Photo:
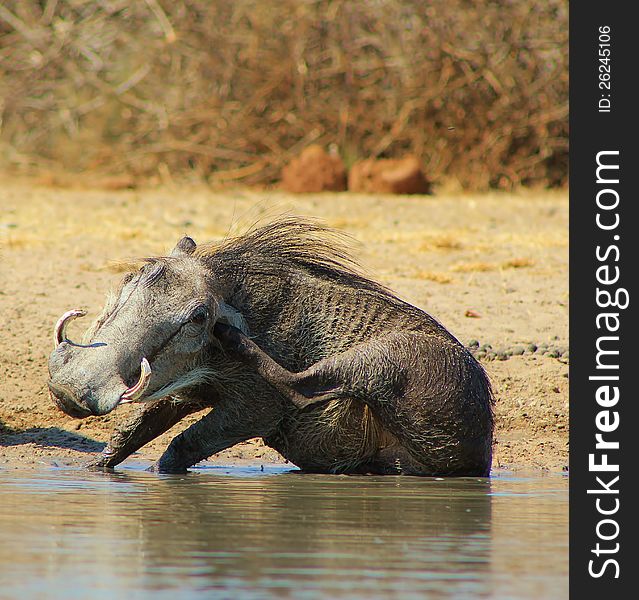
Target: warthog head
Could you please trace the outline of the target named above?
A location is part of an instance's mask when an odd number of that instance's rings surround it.
[[[204,362],[214,340],[212,329],[218,319],[240,326],[241,317],[222,301],[212,274],[203,261],[194,256],[196,245],[192,239],[184,237],[168,257],[147,260],[140,269],[125,276],[116,292],[109,297],[103,312],[85,335],[85,343],[75,343],[66,337],[67,324],[74,319],[85,315],[84,311],[74,310],[65,313],[56,324],[54,332],[55,349],[49,359],[49,388],[55,404],[67,414],[76,417],[107,414],[122,403],[149,401],[174,394],[205,381],[210,374]]]

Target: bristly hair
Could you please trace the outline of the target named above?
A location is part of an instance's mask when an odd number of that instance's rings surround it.
[[[239,258],[260,257],[275,265],[284,267],[291,266],[307,271],[310,275],[333,280],[349,286],[372,291],[396,299],[391,290],[363,275],[360,266],[352,256],[348,247],[354,240],[346,234],[326,227],[314,221],[295,217],[285,217],[260,227],[255,227],[243,235],[228,239],[219,244],[204,244],[197,247],[194,255],[205,258],[209,257],[217,261],[233,263]]]

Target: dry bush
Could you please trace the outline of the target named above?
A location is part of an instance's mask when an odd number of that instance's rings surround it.
[[[364,3],[344,0],[215,1],[195,0],[4,0],[0,5],[0,165],[54,165],[73,170],[97,170],[146,176],[194,173],[218,181],[273,182],[284,164],[308,144],[335,145],[347,164],[366,157],[395,157],[411,152],[422,160],[428,177],[436,181],[455,180],[468,189],[536,184],[550,186],[564,185],[567,177],[567,64],[567,0],[370,0]]]

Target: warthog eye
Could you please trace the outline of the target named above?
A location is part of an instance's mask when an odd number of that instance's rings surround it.
[[[208,316],[208,308],[201,306],[196,309],[190,316],[188,320],[189,323],[200,326],[204,325],[206,323]]]

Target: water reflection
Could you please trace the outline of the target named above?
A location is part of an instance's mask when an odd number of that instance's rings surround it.
[[[509,493],[497,479],[429,479],[406,477],[351,477],[302,475],[290,472],[221,474],[220,469],[202,469],[186,476],[161,476],[133,471],[104,474],[54,470],[37,473],[0,473],[0,528],[4,540],[0,548],[0,589],[20,597],[47,592],[47,597],[146,597],[188,598],[207,591],[206,597],[238,598],[291,597],[359,597],[435,598],[493,597],[496,590],[521,580],[531,552],[522,545],[517,559],[504,556],[499,547],[508,547],[534,524],[522,520],[515,531],[510,506],[524,500],[539,505],[538,499],[547,504],[535,523],[548,523],[548,508],[564,504],[557,501],[567,486],[559,485],[556,498],[546,490],[535,500],[535,492]],[[556,539],[558,552],[566,552],[565,532],[558,522],[554,530],[546,528],[544,540]],[[541,583],[560,591],[565,573],[550,572]],[[521,568],[514,580],[501,570]],[[503,522],[496,523],[497,506]],[[540,578],[533,579],[536,592]]]

